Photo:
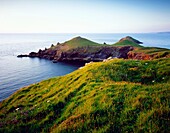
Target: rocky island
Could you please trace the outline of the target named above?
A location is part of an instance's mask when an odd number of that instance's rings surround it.
[[[81,37],[76,37],[70,40],[63,43],[58,43],[55,45],[52,44],[50,48],[42,50],[41,49],[37,52],[32,52],[27,55],[18,55],[18,57],[35,57],[47,59],[51,60],[54,62],[62,61],[69,62],[83,62],[98,61],[102,61],[108,58],[119,58],[130,59],[128,58],[135,59],[150,59],[157,58],[158,54],[158,52],[165,52],[160,56],[169,56],[169,54],[166,49],[154,48],[146,48],[153,54],[150,54],[143,52],[145,48],[138,44],[142,44],[143,43],[129,36],[126,37],[121,39],[116,43],[111,45],[105,44],[100,44]],[[155,50],[157,51],[156,55],[153,51]]]

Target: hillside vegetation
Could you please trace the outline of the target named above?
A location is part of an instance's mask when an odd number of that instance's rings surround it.
[[[64,45],[68,45],[70,48],[74,48],[88,46],[101,46],[101,44],[91,41],[85,38],[83,38],[79,36],[77,37],[76,37],[70,40],[63,43]]]
[[[170,132],[169,122],[170,124],[170,108],[169,110],[170,102],[170,58],[164,58],[162,59],[157,59],[149,61],[114,59],[103,62],[91,63],[65,76],[53,78],[29,86],[21,89],[7,99],[0,103],[0,132],[55,132],[78,132],[80,133],[85,132],[100,132],[98,133],[108,132]]]
[[[142,47],[142,46],[134,42],[127,40],[123,40],[123,41],[115,43],[115,44],[112,45],[115,46],[129,46],[138,47]]]
[[[153,56],[155,58],[159,58],[167,56],[168,57],[170,57],[170,50],[165,48],[151,47],[141,47],[143,48],[138,48],[133,51],[133,52],[140,53],[138,52],[143,53]]]
[[[127,36],[121,39],[117,42],[114,44],[112,45],[115,46],[129,46],[138,47],[136,48],[141,47],[144,47],[141,45],[139,45],[143,43],[129,36]]]
[[[59,50],[65,52],[65,51],[72,50],[78,48],[91,46],[94,47],[101,46],[101,44],[97,43],[82,37],[78,36],[79,37],[76,37],[64,42],[65,43],[58,43],[57,45],[53,45],[49,48],[46,50]]]
[[[85,38],[83,38],[79,36],[77,37],[76,37],[70,40],[63,43],[62,44],[62,45],[66,45],[70,47],[70,49],[83,47],[92,46],[112,46],[110,47],[115,46],[127,46],[140,47],[144,47],[141,45],[139,45],[143,43],[129,36],[123,38],[119,40],[119,41],[112,45],[104,44],[100,44],[92,41]]]

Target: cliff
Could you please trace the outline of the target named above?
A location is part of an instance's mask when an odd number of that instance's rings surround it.
[[[38,53],[32,52],[29,54],[29,57],[36,57],[43,58],[55,61],[80,61],[84,62],[95,61],[102,61],[107,58],[110,57],[115,58],[113,57],[122,58],[127,58],[127,53],[132,50],[133,50],[133,47],[128,46],[122,47],[118,48],[120,47],[101,46],[88,46],[80,47],[68,50],[67,51],[63,50],[60,49],[60,45],[56,51],[56,49],[54,50],[49,49],[47,50],[40,50]]]

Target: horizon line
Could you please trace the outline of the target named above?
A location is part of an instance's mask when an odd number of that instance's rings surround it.
[[[142,33],[140,34],[151,33],[170,33],[170,31],[159,31],[157,32],[0,32],[0,34],[139,34]]]

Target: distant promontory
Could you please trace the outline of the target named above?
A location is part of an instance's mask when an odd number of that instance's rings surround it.
[[[55,45],[52,44],[50,48],[46,48],[43,50],[40,49],[38,52],[32,52],[27,55],[19,55],[16,57],[36,57],[51,60],[54,62],[83,62],[98,61],[102,61],[109,58],[118,58],[131,59],[148,60],[156,58],[165,57],[169,56],[170,54],[168,49],[159,48],[151,47],[144,47],[139,44],[142,44],[142,42],[129,36],[125,37],[121,39],[116,43],[114,44],[109,44],[111,45],[104,43],[105,44],[100,44],[79,36],[63,43],[58,43]]]

